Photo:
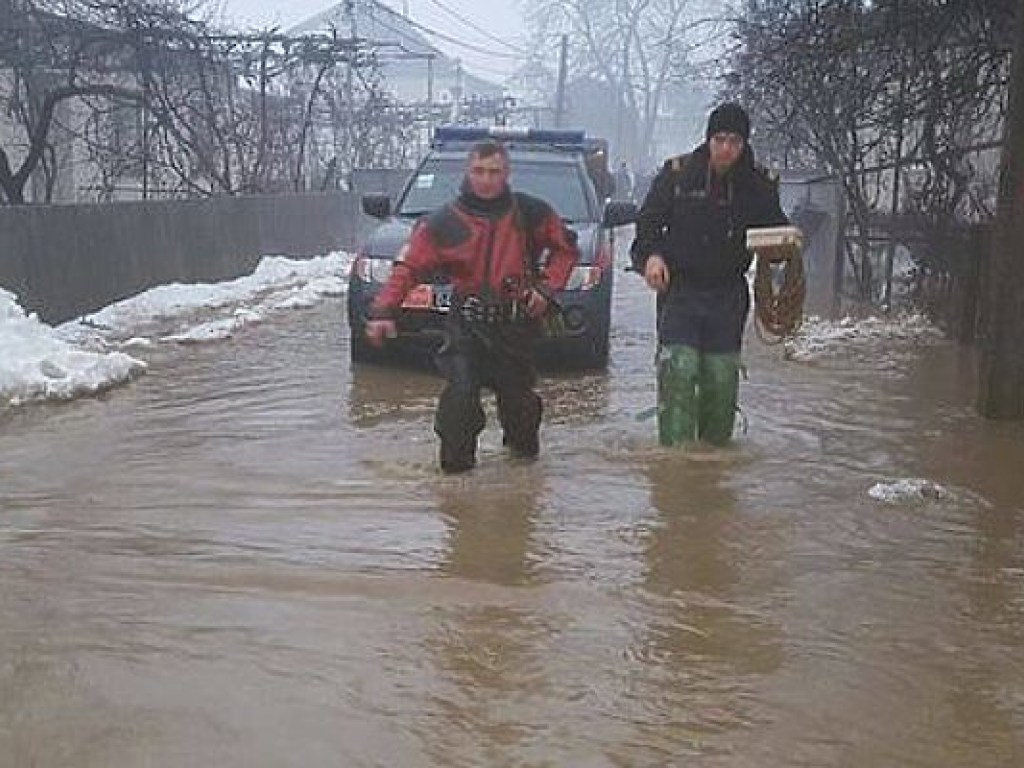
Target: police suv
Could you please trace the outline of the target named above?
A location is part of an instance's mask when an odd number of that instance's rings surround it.
[[[564,290],[555,297],[561,311],[547,327],[537,349],[541,361],[552,360],[589,368],[605,367],[608,358],[613,274],[613,228],[634,222],[637,210],[633,203],[599,201],[585,162],[590,144],[582,131],[505,128],[440,127],[436,130],[428,153],[410,177],[394,205],[386,195],[368,195],[361,198],[363,211],[381,222],[364,241],[350,273],[347,311],[351,334],[352,360],[378,360],[383,354],[368,344],[364,334],[367,313],[373,300],[389,276],[394,259],[410,235],[414,222],[457,197],[465,174],[467,152],[474,143],[489,138],[502,141],[510,152],[512,189],[546,200],[577,235],[581,257]],[[442,276],[416,287],[407,296],[398,319],[399,338],[389,346],[433,350],[440,341],[451,295],[451,285]]]

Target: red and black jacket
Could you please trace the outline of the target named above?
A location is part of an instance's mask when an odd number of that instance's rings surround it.
[[[575,233],[568,229],[552,207],[538,198],[508,190],[494,200],[483,200],[465,189],[457,199],[417,223],[408,242],[396,259],[391,276],[374,301],[369,314],[373,319],[394,318],[405,296],[416,285],[441,272],[451,279],[456,302],[472,296],[496,303],[518,300],[531,287],[548,297],[563,289],[579,256]],[[542,274],[535,274],[537,256],[546,251],[547,256]]]

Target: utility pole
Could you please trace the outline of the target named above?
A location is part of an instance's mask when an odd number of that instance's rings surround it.
[[[356,138],[354,128],[355,115],[354,98],[354,60],[357,55],[358,37],[355,0],[346,0],[345,6],[349,22],[350,31],[349,49],[347,59],[345,90],[346,150],[349,155],[349,174],[347,178],[351,178],[351,171],[356,167],[355,154],[355,146]]]
[[[454,125],[459,123],[462,115],[463,85],[463,70],[461,60],[455,59],[455,83],[452,88],[452,106],[451,121]]]
[[[1024,420],[1024,278],[1024,254],[1019,246],[1024,240],[1024,10],[1018,9],[1008,105],[1001,159],[999,199],[987,282],[990,311],[988,325],[982,347],[978,409],[987,419]]]
[[[428,54],[426,58],[427,70],[427,91],[426,95],[427,109],[427,143],[429,144],[433,137],[434,111],[434,54]]]
[[[914,42],[909,60],[902,49],[899,56],[899,79],[896,117],[897,121],[890,207],[892,224],[895,230],[900,215],[900,190],[906,117],[907,70],[910,61],[916,61],[916,35],[913,35]],[[893,308],[893,279],[897,245],[895,231],[889,234],[889,239],[884,266],[884,305],[887,312],[891,312]],[[897,30],[902,30],[903,19],[900,12],[900,0],[893,0],[893,12],[895,17],[894,26]],[[917,23],[915,13],[907,14],[915,30]]]
[[[568,34],[562,34],[561,38],[555,109],[555,127],[558,128],[562,127],[565,113],[565,92],[567,73],[567,58]]]

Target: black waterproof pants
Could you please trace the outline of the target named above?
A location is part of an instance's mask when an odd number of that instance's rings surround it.
[[[441,440],[440,461],[444,472],[460,472],[472,468],[475,463],[478,436],[486,423],[481,402],[481,390],[486,387],[496,393],[498,415],[503,431],[503,443],[518,455],[532,457],[539,453],[539,429],[542,417],[542,399],[532,390],[537,381],[532,352],[537,329],[531,324],[471,324],[454,314],[448,322],[445,342],[435,357],[436,366],[447,382],[440,397],[435,416],[435,431]]]

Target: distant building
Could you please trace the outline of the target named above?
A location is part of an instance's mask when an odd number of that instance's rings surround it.
[[[105,105],[102,118],[98,117],[95,102],[84,96],[67,96],[56,100],[44,143],[44,159],[37,163],[21,191],[25,203],[71,203],[111,198],[117,193],[87,142],[101,134],[109,140],[133,127],[137,117],[137,108]],[[12,174],[17,173],[31,152],[38,110],[24,110],[30,117],[23,115],[27,92],[33,92],[37,100],[67,87],[59,63],[69,41],[79,42],[94,34],[97,28],[89,22],[42,10],[15,9],[17,13],[11,22],[25,40],[47,39],[52,47],[24,45],[32,51],[19,60],[16,46],[5,52],[6,56],[0,59],[0,143]],[[106,85],[131,89],[137,83],[121,64],[122,53],[113,46],[101,55],[95,53],[80,64],[80,74],[101,71]],[[124,163],[123,171],[128,175],[137,170]],[[131,178],[131,196],[138,185],[136,178]],[[11,202],[0,196],[0,204]]]
[[[316,34],[334,31],[338,36],[365,40],[368,45],[378,44],[377,55],[384,79],[383,88],[397,101],[407,104],[425,103],[454,106],[456,120],[463,102],[499,102],[503,96],[503,86],[466,73],[458,59],[450,58],[430,42],[411,20],[376,0],[347,0],[317,14],[287,30],[288,35]]]
[[[401,119],[408,120],[413,141],[399,140],[402,157],[390,158],[388,145],[374,151],[381,157],[352,159],[356,156],[347,145],[339,151],[338,122],[329,115],[315,114],[304,163],[306,184],[315,189],[339,184],[349,170],[344,163],[358,161],[362,167],[406,164],[425,147],[432,126],[442,122],[492,122],[505,99],[502,86],[467,73],[459,61],[444,54],[409,20],[377,0],[346,0],[286,31],[290,37],[334,34],[343,39],[357,38],[360,50],[378,64],[382,80],[375,89],[400,105]],[[109,103],[77,97],[59,101],[47,140],[46,163],[36,167],[23,191],[25,202],[75,202],[184,196],[196,190],[183,184],[177,172],[192,173],[192,166],[169,172],[159,146],[149,147],[154,120],[137,102]],[[0,61],[0,142],[14,171],[29,153],[28,134],[9,103],[16,86],[26,77],[5,61]],[[130,91],[142,88],[131,62],[117,59],[125,54],[113,47],[108,61],[84,63],[82,73],[92,74],[87,65],[102,63],[101,81]],[[57,23],[72,39],[86,35],[91,25],[78,19],[46,15],[51,31]],[[285,109],[287,90],[280,80],[271,86],[266,99],[270,110]],[[38,86],[57,76],[38,66],[28,72]],[[215,107],[225,101],[223,80],[214,80],[210,87]],[[191,54],[182,48],[182,72],[189,77]],[[236,99],[248,93],[246,85],[239,84]],[[241,168],[232,168],[232,181],[240,178]],[[358,131],[361,140],[366,140],[366,131]],[[197,130],[207,130],[200,119]],[[233,154],[229,161],[236,164],[239,158]],[[233,82],[228,69],[226,82]],[[264,180],[264,190],[273,182]]]

